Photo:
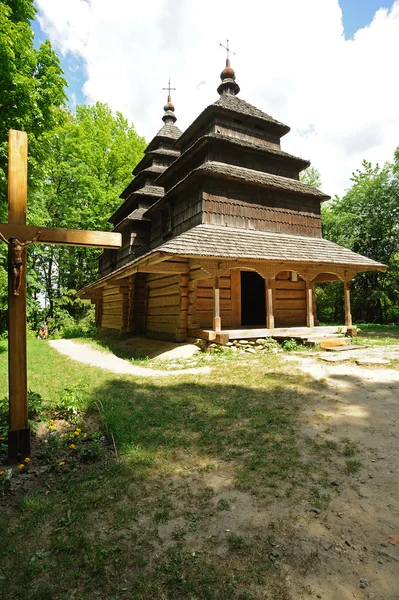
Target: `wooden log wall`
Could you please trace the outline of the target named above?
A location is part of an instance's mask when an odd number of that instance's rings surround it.
[[[101,327],[118,330],[125,333],[127,330],[129,303],[129,282],[124,280],[118,285],[107,285],[103,292],[101,322]]]
[[[187,335],[188,282],[188,275],[181,275],[147,274],[146,279],[146,298],[145,333],[151,336],[182,341]]]
[[[291,272],[283,272],[278,274],[275,281],[274,300],[274,305],[275,327],[302,326],[306,326],[306,282],[298,276],[298,281],[295,282],[291,281]]]
[[[137,273],[134,277],[134,299],[131,305],[131,309],[130,319],[132,330],[135,334],[145,334],[145,328],[146,304],[147,299],[146,294],[146,273]]]
[[[196,285],[196,298],[195,302],[196,310],[196,320],[200,328],[211,329],[212,327],[214,294],[214,278],[209,279],[198,279]],[[220,298],[220,312],[222,328],[232,326],[232,310],[231,287],[230,273],[219,278]]]

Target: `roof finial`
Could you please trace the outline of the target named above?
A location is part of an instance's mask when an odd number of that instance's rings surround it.
[[[227,51],[226,62],[226,67],[229,67],[230,65],[229,53],[236,55],[236,53],[231,50],[229,46],[229,39],[226,39],[226,46],[221,43],[218,44]]]
[[[230,63],[229,54],[230,53],[235,55],[236,53],[231,50],[229,44],[228,38],[226,45],[219,43],[219,45],[227,51],[226,66],[220,75],[222,82],[219,86],[217,90],[220,95],[224,94],[228,94],[235,95],[239,93],[240,89],[239,85],[235,81],[235,71],[230,67]]]
[[[162,118],[165,123],[170,122],[174,123],[176,121],[176,117],[174,114],[175,108],[171,100],[171,91],[177,89],[171,87],[170,78],[169,76],[168,87],[162,89],[168,91],[168,95],[167,102],[164,108],[165,113]]]

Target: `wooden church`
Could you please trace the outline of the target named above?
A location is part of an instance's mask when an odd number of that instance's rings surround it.
[[[127,333],[183,341],[191,336],[224,343],[233,338],[275,335],[282,331],[294,334],[301,327],[310,332],[317,323],[314,287],[317,282],[340,280],[344,281],[345,327],[352,328],[349,282],[360,271],[385,270],[385,266],[322,238],[320,204],[330,198],[326,194],[301,182],[298,174],[311,163],[281,150],[280,140],[290,128],[238,97],[239,86],[228,58],[218,89],[219,99],[205,109],[183,133],[177,127],[170,91],[163,118],[164,125],[147,147],[144,157],[133,171],[134,178],[121,195],[123,203],[109,219],[116,231],[122,233],[123,244],[119,251],[105,250],[99,260],[99,279],[79,292],[80,298],[90,298],[96,306],[96,322],[99,327]]]

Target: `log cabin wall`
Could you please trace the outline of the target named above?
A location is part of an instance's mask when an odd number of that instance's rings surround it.
[[[251,127],[246,123],[239,119],[224,119],[219,117],[216,123],[215,121],[208,129],[206,133],[215,133],[246,141],[253,142],[260,144],[267,148],[275,149],[279,150],[281,148],[280,139],[277,135],[273,135],[270,131],[267,131],[259,126],[259,125]]]
[[[103,291],[101,317],[101,327],[109,329],[118,330],[122,332],[126,332],[127,328],[129,305],[129,282],[127,281],[117,285],[107,285]]]
[[[270,231],[322,238],[320,204],[318,200],[300,197],[294,194],[265,189],[234,182],[225,181],[222,190],[220,184],[216,179],[208,178],[204,183],[204,187],[202,207],[202,223],[263,231]]]
[[[281,272],[276,277],[274,288],[274,305],[275,327],[306,326],[306,282],[298,276],[298,282],[291,281],[291,272]]]
[[[186,338],[187,332],[187,315],[188,275],[184,275],[176,274],[172,275],[156,274],[147,274],[145,284],[146,291],[145,296],[145,332],[147,336],[182,341]]]
[[[147,275],[144,273],[136,273],[134,276],[134,296],[131,302],[130,309],[129,322],[131,323],[130,328],[131,332],[138,335],[145,334],[146,299],[146,279]]]
[[[208,279],[200,279],[196,281],[195,308],[195,320],[199,327],[205,329],[212,329],[214,294],[214,278]],[[231,277],[229,273],[219,278],[220,300],[220,312],[222,327],[232,327],[232,316]]]

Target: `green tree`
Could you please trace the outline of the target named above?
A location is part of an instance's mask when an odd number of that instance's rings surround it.
[[[321,188],[322,186],[321,173],[314,167],[309,167],[300,173],[300,181],[312,187]]]
[[[394,164],[386,164],[382,167],[374,166],[364,160],[362,169],[355,172],[352,177],[353,184],[342,199],[336,198],[322,206],[323,228],[325,237],[358,253],[388,265],[388,273],[372,272],[358,274],[352,283],[352,294],[353,314],[357,320],[376,322],[399,320],[399,152],[396,151]]]
[[[9,128],[24,130],[29,133],[30,153],[30,185],[35,179],[35,168],[42,158],[37,141],[44,132],[51,130],[62,116],[59,108],[65,101],[64,87],[66,84],[57,54],[53,51],[49,41],[45,41],[39,49],[35,49],[33,43],[34,34],[29,22],[34,18],[36,10],[33,5],[33,0],[1,0],[0,5],[0,196],[3,200],[6,190],[7,140]],[[1,201],[0,218],[4,216],[4,201]]]
[[[44,42],[39,49],[35,49],[33,43],[34,35],[30,23],[34,18],[36,11],[32,0],[0,0],[0,221],[7,219],[7,174],[8,130],[12,128],[27,131],[29,138],[29,184],[31,191],[40,179],[41,167],[44,157],[44,148],[41,142],[44,134],[53,128],[64,119],[64,103],[66,98],[64,92],[65,82],[57,54],[53,51],[49,41]],[[6,327],[7,277],[5,266],[7,252],[4,244],[0,244],[0,332]],[[28,312],[33,312],[36,307],[33,291],[28,297]],[[28,275],[28,285],[35,287],[35,280]]]
[[[93,106],[77,106],[76,115],[69,114],[66,121],[45,137],[46,160],[42,166],[44,175],[40,185],[36,188],[31,201],[32,208],[30,220],[42,223],[46,226],[100,230],[111,228],[107,220],[121,203],[119,195],[132,178],[131,171],[141,158],[145,147],[145,140],[137,134],[133,126],[118,112],[115,117],[106,104],[97,103]],[[51,246],[47,247],[36,245],[31,252],[39,284],[49,298],[51,314],[54,300],[62,295],[63,290],[78,289],[96,277],[98,250]]]

